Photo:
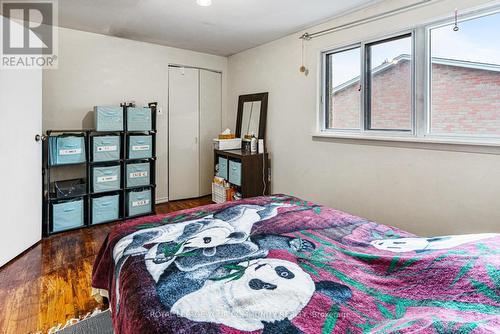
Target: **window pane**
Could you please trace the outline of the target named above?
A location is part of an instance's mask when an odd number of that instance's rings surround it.
[[[360,93],[359,89],[360,75],[360,47],[356,48],[327,55],[327,90],[328,94],[327,104],[326,127],[337,129],[360,129]]]
[[[500,135],[500,43],[500,14],[495,14],[459,23],[459,31],[453,31],[453,24],[437,28],[431,30],[431,128],[431,132],[441,134]]]
[[[368,77],[367,75],[368,83],[367,88],[369,89],[367,103],[369,113],[367,119],[367,125],[368,129],[392,130],[412,130],[412,40],[411,35],[406,35],[398,38],[367,45]]]

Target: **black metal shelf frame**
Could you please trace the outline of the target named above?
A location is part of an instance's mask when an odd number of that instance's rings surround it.
[[[45,237],[55,234],[71,231],[92,226],[116,222],[116,221],[103,222],[98,224],[92,224],[92,209],[91,207],[92,199],[111,194],[120,194],[119,207],[119,221],[145,216],[156,213],[155,208],[156,196],[155,192],[156,186],[156,137],[157,133],[156,126],[156,111],[157,103],[149,103],[152,113],[152,130],[148,131],[127,131],[127,106],[123,105],[124,119],[124,131],[97,131],[92,129],[70,130],[47,130],[44,145],[42,177],[43,179],[43,213],[42,230]],[[54,165],[50,164],[50,154],[48,142],[49,137],[60,135],[61,134],[83,134],[85,138],[85,146],[86,162],[76,164]],[[67,167],[74,167],[77,166],[85,166],[86,173],[85,177],[86,181],[86,193],[82,195],[64,197],[58,198],[51,190],[53,182],[51,174],[51,169],[55,168],[59,169]],[[53,232],[52,209],[52,203],[59,201],[72,200],[82,198],[84,202],[84,225],[80,227],[66,229],[62,231]],[[105,166],[108,165],[121,165],[121,180],[120,189],[103,192],[93,192],[91,175],[93,166]],[[92,136],[120,135],[120,160],[110,161],[94,162],[92,155]],[[146,214],[126,217],[126,204],[127,192],[137,189],[147,189],[151,189],[151,212]],[[152,157],[143,159],[128,159],[128,139],[129,135],[139,135],[137,134],[152,135]],[[145,186],[131,187],[126,187],[126,165],[135,162],[150,162],[150,184]]]

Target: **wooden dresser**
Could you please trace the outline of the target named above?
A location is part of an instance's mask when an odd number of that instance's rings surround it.
[[[222,177],[234,186],[238,188],[243,198],[246,198],[270,194],[270,185],[268,172],[269,170],[269,161],[267,153],[252,153],[241,150],[214,150],[214,169],[215,175]],[[219,164],[219,170],[217,173],[216,165]]]

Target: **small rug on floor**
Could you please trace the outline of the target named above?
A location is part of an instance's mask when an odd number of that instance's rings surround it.
[[[114,333],[112,325],[111,314],[109,308],[108,310],[96,313],[71,325],[66,325],[62,330],[49,331],[49,333],[60,334],[112,334]]]

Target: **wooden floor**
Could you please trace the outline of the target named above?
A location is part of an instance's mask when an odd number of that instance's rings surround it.
[[[24,254],[0,269],[0,334],[16,334],[35,333],[39,331],[46,333],[48,329],[61,323],[65,324],[68,319],[84,315],[96,308],[107,308],[107,306],[98,304],[90,295],[90,287],[92,266],[97,253],[104,239],[114,224],[108,224],[55,235],[45,239]],[[157,213],[166,213],[212,203],[208,196],[198,199],[179,201],[162,204],[157,206]]]

